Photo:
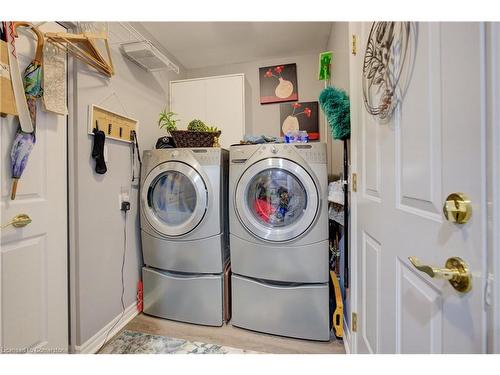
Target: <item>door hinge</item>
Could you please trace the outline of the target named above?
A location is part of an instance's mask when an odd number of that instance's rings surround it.
[[[351,189],[353,192],[357,192],[357,175],[356,173],[352,173],[351,184]]]
[[[351,331],[353,332],[357,332],[357,313],[353,312],[352,311],[351,326]]]
[[[357,38],[355,34],[352,34],[352,55],[354,55],[355,56],[357,52]]]

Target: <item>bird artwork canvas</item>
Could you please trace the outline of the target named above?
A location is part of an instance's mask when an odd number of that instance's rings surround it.
[[[287,64],[263,67],[259,68],[260,96],[260,100],[261,104],[266,104],[283,102],[298,101],[297,72],[297,66],[294,62],[293,64]]]

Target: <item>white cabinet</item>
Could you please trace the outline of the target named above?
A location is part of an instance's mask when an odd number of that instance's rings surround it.
[[[218,76],[174,81],[170,81],[170,110],[178,114],[179,121],[177,129],[186,129],[189,122],[194,119],[200,119],[208,125],[218,127],[222,132],[219,141],[222,147],[227,148],[232,144],[237,144],[242,140],[248,125],[245,116],[245,74],[233,74],[235,75]]]

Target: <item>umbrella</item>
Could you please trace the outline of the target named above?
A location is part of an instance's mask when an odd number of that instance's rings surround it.
[[[41,86],[42,76],[41,54],[43,50],[43,35],[33,25],[26,23],[17,23],[13,26],[28,26],[37,34],[38,41],[35,59],[28,65],[24,72],[23,81],[24,90],[33,127],[33,132],[29,133],[22,130],[21,125],[18,118],[18,126],[11,151],[11,175],[13,180],[12,185],[11,200],[15,200],[18,182],[26,166],[30,154],[36,141],[36,102],[43,94],[43,90]]]

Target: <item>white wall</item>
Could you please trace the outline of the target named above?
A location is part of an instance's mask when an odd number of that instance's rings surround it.
[[[331,71],[331,84],[335,87],[342,89],[349,93],[349,56],[350,50],[348,30],[348,22],[334,22],[332,26],[330,37],[327,46],[327,50],[333,51],[333,57]],[[343,171],[343,141],[335,140],[330,136],[328,138],[329,160],[329,172],[332,177],[341,175]]]
[[[136,289],[142,263],[137,208],[138,185],[131,186],[131,151],[128,143],[106,139],[109,157],[107,174],[99,175],[94,172],[95,161],[90,156],[94,137],[87,134],[88,108],[89,104],[96,104],[140,120],[138,135],[141,151],[153,148],[157,138],[164,134],[157,127],[158,115],[168,101],[168,80],[184,78],[172,72],[150,73],[137,66],[121,55],[117,45],[112,45],[112,57],[116,72],[112,79],[106,79],[79,61],[73,68],[73,117],[71,123],[69,146],[70,158],[70,180],[75,188],[70,193],[70,205],[73,209],[73,215],[70,219],[71,244],[70,248],[71,300],[71,325],[72,345],[80,346],[121,313],[121,267],[123,247],[123,233],[124,217],[118,206],[118,197],[122,186],[130,187],[131,209],[128,216],[127,229],[128,245],[124,272],[125,290],[124,302],[126,307],[136,302]],[[110,30],[121,26],[111,23]]]
[[[246,111],[250,112],[249,117],[252,134],[257,135],[263,134],[277,136],[280,132],[280,104],[271,104],[261,105],[259,95],[259,80],[258,71],[259,67],[291,63],[297,63],[299,101],[317,101],[320,93],[324,86],[324,82],[317,79],[319,53],[323,51],[318,50],[317,53],[307,55],[293,56],[254,61],[245,63],[225,65],[186,70],[187,78],[192,78],[239,73],[244,73],[247,80],[250,98],[247,102]],[[332,24],[330,38],[324,50],[332,50],[334,54],[332,65],[332,84],[347,91],[349,90],[349,51],[348,22],[337,22]],[[327,140],[329,152],[329,176],[339,176],[343,169],[343,146],[341,141],[333,140],[328,130],[327,136],[324,136],[325,125],[323,113],[320,109],[320,131],[322,140]]]
[[[251,98],[247,102],[246,111],[249,111],[249,120],[251,124],[250,128],[253,135],[264,135],[280,136],[280,103],[260,105],[259,92],[259,67],[281,64],[296,63],[298,83],[299,101],[317,101],[320,93],[323,88],[323,82],[317,79],[318,69],[318,58],[320,51],[318,53],[306,55],[260,60],[246,63],[234,64],[219,66],[188,70],[186,73],[188,78],[193,78],[220,75],[239,73],[244,73],[248,84],[247,93]],[[324,128],[322,115],[320,117],[320,130]]]

